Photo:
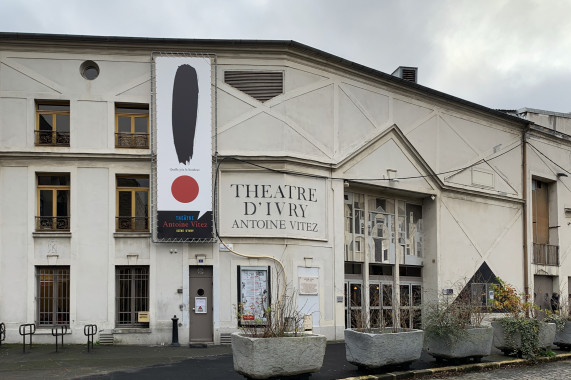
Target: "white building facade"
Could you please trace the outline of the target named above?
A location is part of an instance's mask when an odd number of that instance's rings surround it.
[[[36,323],[36,342],[52,343],[51,328],[57,325],[69,326],[71,342],[84,342],[83,325],[96,323],[103,338],[122,344],[169,344],[175,314],[181,343],[224,343],[239,324],[236,311],[241,308],[243,321],[264,316],[262,310],[287,283],[299,306],[311,319],[313,330],[332,340],[343,340],[343,331],[364,311],[374,323],[422,326],[422,303],[461,283],[488,303],[487,290],[496,276],[524,291],[535,292],[538,304],[546,293],[569,294],[571,237],[570,138],[566,132],[468,102],[290,41],[219,41],[17,34],[5,33],[0,38],[0,321],[6,324],[8,342],[19,342],[18,325]],[[206,163],[212,163],[210,179],[210,209],[183,199],[197,213],[172,223],[173,228],[192,237],[205,215],[211,215],[207,238],[160,238],[157,228],[160,150],[157,145],[158,131],[172,128],[160,124],[159,98],[167,92],[157,91],[157,57],[164,59],[200,58],[211,66],[207,83],[198,93],[209,100],[209,107],[197,109],[199,117],[208,116],[208,133],[195,148],[194,159],[205,145],[212,147]]]

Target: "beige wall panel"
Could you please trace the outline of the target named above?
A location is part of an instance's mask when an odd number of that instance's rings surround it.
[[[333,111],[334,107],[333,96],[333,90],[334,86],[330,85],[295,97],[285,101],[272,107],[272,110],[276,111],[292,122],[308,134],[311,139],[320,143],[325,148],[328,155],[332,155],[334,147],[333,144]],[[295,148],[295,145],[290,148]]]
[[[0,167],[0,210],[3,210],[0,214],[0,250],[0,320],[5,323],[15,323],[14,329],[20,323],[34,322],[27,319],[28,306],[33,301],[28,298],[28,286],[33,286],[35,279],[28,279],[28,273],[33,273],[28,260],[28,242],[30,238],[30,233],[27,226],[33,213],[29,208],[28,190],[28,169],[24,167]]]
[[[435,172],[438,172],[437,162],[438,152],[438,123],[436,117],[432,117],[417,127],[412,131],[405,133],[407,138],[413,145],[422,157]]]
[[[109,182],[108,168],[77,168],[76,189],[71,188],[72,195],[79,198],[72,204],[76,205],[76,209],[72,209],[72,232],[76,245],[77,252],[72,252],[72,256],[80,258],[72,267],[70,275],[75,278],[76,288],[74,293],[72,288],[71,297],[75,299],[76,306],[76,319],[78,323],[87,322],[94,323],[107,320],[108,290],[108,276],[114,276],[114,271],[109,271],[109,245],[110,231],[109,226],[110,216],[107,212],[110,194],[108,194]]]
[[[366,141],[371,139],[378,132],[373,124],[353,102],[349,96],[341,90],[339,93],[339,102],[338,107],[339,111],[339,129],[338,133],[339,151],[342,156],[350,154],[357,148],[363,145]]]
[[[254,109],[253,106],[231,94],[225,91],[225,84],[217,90],[218,105],[217,110],[217,118],[219,131],[227,129],[227,124],[238,118],[242,115]],[[245,93],[243,96],[246,97]]]
[[[32,135],[28,130],[27,115],[27,103],[26,99],[5,98],[0,98],[0,143],[2,148],[11,149],[24,148],[27,144],[27,136]]]
[[[108,125],[108,121],[107,112],[108,108],[106,102],[77,101],[72,104],[71,117],[71,136],[70,138],[72,147],[85,148],[93,148],[106,149],[109,134],[114,134],[115,129],[115,125]]]
[[[344,178],[388,178],[387,169],[397,170],[397,177],[415,177],[425,175],[415,167],[410,159],[405,154],[400,146],[392,139],[389,140],[343,172]],[[420,192],[429,192],[435,190],[425,178],[418,178],[416,179],[408,179],[393,183],[386,181],[370,181],[376,185],[398,187],[404,187],[409,190],[414,190]]]
[[[433,109],[421,106],[404,101],[400,99],[394,99],[393,104],[393,119],[395,124],[406,134],[407,134],[409,130],[417,125],[426,117],[433,112]]]
[[[439,124],[438,138],[439,136],[438,167],[440,172],[447,171],[467,166],[473,162],[477,161],[478,153],[474,151],[470,145],[465,141],[451,128],[444,122],[440,121]]]
[[[372,120],[375,125],[380,126],[386,125],[389,120],[389,96],[381,94],[349,84],[345,83],[341,85],[342,90],[349,96],[354,98],[353,100],[357,102],[359,107],[362,107],[367,114]]]
[[[150,247],[151,243],[149,238],[115,238],[115,264],[120,265],[128,265],[128,256],[137,255],[137,264],[146,264],[148,259],[150,258]],[[113,224],[111,228],[115,231],[115,218],[113,218]],[[115,198],[111,201],[115,202]]]
[[[47,265],[69,265],[71,262],[71,241],[68,237],[60,238],[52,238],[48,236],[34,238],[34,258],[38,264]]]
[[[12,62],[7,62],[7,64],[0,65],[0,91],[20,92],[27,95],[31,93],[41,96],[45,94],[46,97],[56,97],[60,95],[57,91],[47,85],[42,83],[43,78],[34,78],[20,72],[7,65]]]
[[[328,79],[326,76],[321,75],[300,69],[288,67],[285,72],[284,81],[284,91],[288,92],[302,87]]]

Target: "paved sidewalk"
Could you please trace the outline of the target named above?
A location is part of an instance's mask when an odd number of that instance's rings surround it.
[[[189,378],[218,380],[245,379],[233,370],[231,350],[230,345],[199,348],[160,346],[96,346],[89,354],[85,345],[67,345],[56,354],[54,345],[36,345],[28,352],[22,354],[22,345],[12,344],[3,344],[0,348],[0,380],[21,379],[74,379],[78,378],[97,379],[185,379]],[[320,372],[311,375],[310,380],[326,380],[356,377],[372,379],[396,378],[402,376],[415,377],[438,374],[443,370],[451,371],[464,370],[482,370],[486,368],[498,368],[506,363],[521,363],[517,359],[501,355],[498,351],[483,359],[483,363],[448,367],[448,364],[440,364],[424,352],[420,360],[415,362],[407,373],[377,370],[370,373],[359,372],[355,366],[345,360],[345,347],[342,342],[328,344],[323,366]],[[562,357],[571,357],[571,355],[556,351]]]

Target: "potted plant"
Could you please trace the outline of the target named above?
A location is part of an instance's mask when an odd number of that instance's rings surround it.
[[[569,304],[566,302],[562,304],[557,303],[554,308],[552,304],[552,311],[547,313],[545,321],[555,323],[556,327],[556,333],[553,343],[563,350],[567,351],[571,350],[571,316],[569,312]],[[553,297],[558,297],[555,293]]]
[[[298,310],[294,297],[284,291],[277,303],[263,308],[263,316],[255,318],[245,318],[244,310],[250,305],[239,305],[237,316],[242,322],[241,331],[232,334],[231,339],[234,369],[239,373],[250,379],[266,379],[272,377],[300,375],[319,371],[322,366],[326,345],[326,336],[317,334],[305,333],[302,328],[303,316]]]
[[[449,360],[455,361],[471,359],[476,362],[480,362],[482,357],[490,355],[492,346],[493,334],[493,327],[481,325],[488,308],[479,301],[481,297],[474,298],[468,288],[465,287],[451,303],[448,295],[443,295],[436,304],[429,306],[425,316],[424,326],[425,334],[425,350],[438,361]]]
[[[399,309],[392,299],[392,294],[386,296],[390,297],[392,308],[390,327],[388,322],[381,323],[376,327],[372,326],[375,325],[365,313],[359,310],[355,320],[357,324],[355,328],[346,328],[344,334],[345,338],[346,360],[355,365],[361,370],[365,370],[395,365],[407,367],[414,361],[419,359],[421,354],[424,334],[422,330],[403,327],[398,327],[396,323],[396,316]]]
[[[556,329],[555,323],[541,321],[537,318],[538,308],[528,301],[529,296],[518,294],[514,287],[497,278],[499,285],[494,285],[494,305],[496,310],[507,313],[507,316],[493,320],[492,325],[494,329],[494,338],[493,342],[494,346],[502,351],[505,355],[515,354],[524,358],[533,360],[552,345],[555,337]]]

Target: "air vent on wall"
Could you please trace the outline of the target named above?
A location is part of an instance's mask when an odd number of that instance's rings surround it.
[[[417,83],[418,78],[417,77],[418,68],[414,67],[409,67],[399,66],[391,75],[398,77],[402,79],[410,82]]]
[[[283,72],[253,71],[225,71],[224,75],[224,79],[226,83],[245,93],[259,101],[264,102],[283,93]]]

